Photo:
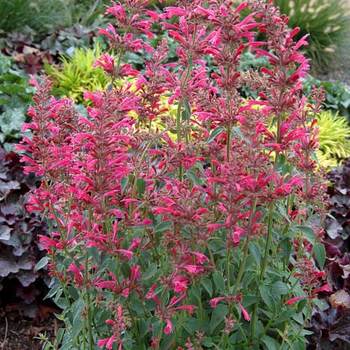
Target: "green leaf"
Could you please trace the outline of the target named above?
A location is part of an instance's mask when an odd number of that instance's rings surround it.
[[[292,350],[305,350],[306,348],[305,339],[303,338],[304,339],[299,339],[295,340],[292,344]]]
[[[297,226],[296,229],[302,232],[307,240],[311,243],[314,244],[315,240],[316,237],[314,232],[312,228],[307,226]]]
[[[143,304],[140,298],[134,294],[133,293],[130,297],[129,295],[130,305],[130,309],[134,312],[132,313],[138,317],[140,317],[144,315],[144,309]]]
[[[289,289],[287,285],[281,281],[276,281],[278,282],[273,283],[271,287],[271,293],[274,297],[275,295],[278,296],[285,295],[289,293]]]
[[[146,188],[146,183],[144,179],[139,178],[138,180],[137,178],[136,185],[139,197],[140,195],[141,197],[144,193]]]
[[[323,269],[326,259],[326,251],[324,245],[321,243],[316,243],[313,248],[313,253],[315,257],[320,269]]]
[[[261,259],[261,253],[259,247],[253,242],[252,241],[249,245],[249,250],[251,254],[254,258],[257,265],[260,265]]]
[[[195,171],[194,171],[191,169],[186,172],[187,179],[188,177],[192,182],[194,185],[198,185],[199,186],[203,185],[203,180],[196,175]]]
[[[268,286],[262,285],[264,286],[259,286],[259,290],[261,297],[266,305],[271,309],[275,306],[275,301],[270,291],[270,286]]]
[[[156,274],[158,269],[157,264],[151,264],[143,274],[143,279],[146,280],[153,278]]]
[[[286,238],[279,242],[279,250],[281,253],[281,255],[285,264],[288,264],[292,250],[292,244],[290,238]]]
[[[74,299],[72,300],[76,300],[80,297],[79,296],[77,289],[72,286],[69,286],[68,289],[69,295]]]
[[[60,308],[64,310],[64,309],[68,309],[69,307],[69,303],[67,299],[62,297],[58,298],[54,298],[56,299],[54,300],[56,305]]]
[[[307,304],[307,300],[305,299],[300,300],[297,304],[297,311],[299,314],[297,315],[301,315],[302,318],[302,314],[301,313],[306,306]],[[293,317],[296,316],[295,314]]]
[[[213,274],[213,279],[215,287],[215,291],[219,294],[223,293],[225,289],[225,282],[223,277],[221,273],[217,271],[216,270]]]
[[[215,330],[220,324],[224,322],[224,319],[225,317],[228,313],[228,308],[227,306],[223,304],[219,304],[213,311],[210,323],[210,334],[213,334]]]
[[[150,320],[141,319],[138,321],[138,325],[139,333],[142,338],[146,336],[149,330],[150,326]]]
[[[162,222],[157,225],[156,225],[155,229],[155,233],[157,234],[161,234],[167,231],[172,229],[172,223],[167,221],[166,222]]]
[[[121,188],[123,193],[124,193],[129,182],[129,177],[124,177],[121,181]]]
[[[73,330],[75,324],[79,324],[79,323],[83,317],[82,318],[82,313],[85,307],[85,303],[83,299],[81,298],[72,304],[72,308],[71,309],[74,316],[73,317]]]
[[[276,207],[279,213],[286,221],[290,223],[290,219],[286,209],[286,205],[285,207],[284,203],[278,203],[277,202]]]
[[[50,259],[46,256],[42,258],[41,258],[37,264],[35,266],[34,271],[38,271],[42,269],[48,264],[49,260]]]
[[[290,319],[295,312],[295,310],[290,308],[288,309],[283,311],[278,314],[278,318],[274,321],[274,325],[278,325],[286,321],[290,320]]]
[[[327,303],[328,302],[322,299],[317,299],[317,298],[313,300],[314,304],[322,311],[324,311],[328,309],[329,308],[329,304]]]
[[[203,330],[204,326],[204,321],[192,317],[188,317],[184,323],[183,322],[183,327],[189,335],[194,335],[197,331],[202,330]]]
[[[213,288],[212,281],[208,278],[204,278],[201,282],[202,285],[209,295],[209,297],[212,297],[213,293]]]
[[[191,107],[188,101],[189,100],[185,100],[183,106],[184,108],[182,112],[182,120],[189,120],[191,116]]]
[[[212,339],[211,337],[205,337],[202,341],[202,343],[201,344],[206,347],[210,347],[208,348],[215,346],[215,344]]]
[[[196,301],[201,302],[201,297],[202,291],[199,285],[197,284],[193,284],[190,290],[189,295],[189,296],[194,298]]]
[[[214,141],[217,136],[221,134],[224,130],[224,128],[220,126],[221,127],[218,127],[212,131],[207,141],[207,143],[210,143]]]
[[[270,337],[266,335],[261,339],[265,346],[266,346],[266,350],[278,350],[280,348],[280,344],[275,339]]]

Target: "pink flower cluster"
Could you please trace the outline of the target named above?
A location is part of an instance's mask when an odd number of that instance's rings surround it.
[[[233,10],[231,0],[193,1],[179,1],[178,6],[166,7],[162,14],[147,9],[147,1],[126,0],[109,6],[107,13],[113,16],[116,23],[100,31],[109,41],[117,56],[104,54],[96,63],[115,79],[127,76],[136,77],[134,82],[100,92],[87,92],[84,97],[90,101],[86,116],[79,114],[70,100],[50,98],[50,82],[35,83],[38,90],[28,114],[32,120],[24,128],[32,130],[33,138],[25,138],[20,146],[27,171],[42,176],[42,183],[29,200],[27,209],[44,213],[56,224],[51,238],[42,237],[41,243],[51,257],[50,273],[66,285],[73,285],[90,294],[97,295],[93,308],[115,309],[115,317],[106,321],[112,331],[111,336],[97,341],[100,347],[123,349],[124,332],[130,327],[129,299],[135,294],[143,305],[152,303],[153,308],[146,308],[146,314],[163,322],[163,334],[168,335],[174,332],[174,318],[199,312],[200,307],[188,302],[188,291],[202,279],[221,269],[226,277],[228,288],[225,295],[217,295],[208,302],[213,309],[221,302],[238,305],[244,320],[250,322],[250,316],[244,305],[244,291],[237,275],[234,293],[232,271],[217,263],[218,256],[211,252],[211,240],[217,239],[225,244],[227,257],[244,241],[267,235],[266,209],[294,196],[293,218],[289,207],[286,214],[292,221],[303,223],[307,218],[305,207],[319,206],[322,183],[317,173],[313,152],[317,146],[316,129],[309,112],[319,107],[310,105],[302,95],[301,79],[308,70],[308,62],[299,50],[307,40],[293,41],[298,30],[290,31],[284,17],[269,3],[257,1],[250,5],[245,2]],[[241,54],[247,50],[268,58],[271,67],[247,74],[238,70]],[[148,41],[158,25],[176,41],[178,62],[167,62],[168,48],[163,40],[154,48]],[[141,73],[123,61],[124,54],[129,51],[151,56]],[[239,93],[244,86],[257,92],[258,99],[245,100]],[[106,268],[94,261],[91,250],[114,262]],[[158,349],[162,337],[151,327],[148,331],[151,335],[150,346]],[[176,121],[161,101],[162,96],[168,96],[168,104],[177,107]],[[66,255],[72,259],[65,270],[59,266],[57,257]],[[217,69],[209,72],[205,58],[210,58]],[[287,173],[281,170],[282,163],[289,167]],[[158,128],[156,120],[161,120],[165,126]]]

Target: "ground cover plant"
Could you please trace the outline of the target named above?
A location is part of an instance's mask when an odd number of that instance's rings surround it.
[[[349,253],[349,235],[350,231],[349,222],[349,208],[350,164],[348,159],[343,165],[333,169],[328,175],[329,182],[328,193],[330,197],[330,204],[326,221],[325,229],[325,241],[327,256],[327,263],[325,269],[327,272],[328,280],[333,289],[333,293],[323,301],[327,302],[322,310],[315,310],[311,324],[313,333],[311,340],[312,344],[311,349],[343,349],[349,346],[350,342],[349,332],[350,282],[348,270],[350,266]]]
[[[318,146],[316,120],[323,97],[320,91],[314,89],[311,104],[303,94],[302,80],[308,72],[308,61],[300,51],[307,43],[306,38],[295,39],[299,29],[289,29],[285,17],[268,1],[245,2],[233,9],[231,1],[180,1],[158,13],[147,8],[148,1],[125,0],[111,5],[107,11],[116,21],[99,32],[109,40],[114,55],[104,54],[95,62],[110,76],[110,83],[104,91],[86,92],[84,97],[91,102],[86,115],[81,115],[70,99],[57,99],[50,96],[51,82],[31,80],[37,91],[28,113],[32,120],[23,127],[32,131],[32,138],[25,137],[19,148],[28,173],[33,172],[44,179],[29,199],[28,210],[41,213],[51,220],[50,237],[42,236],[41,243],[49,254],[36,265],[38,271],[47,264],[53,280],[50,295],[63,310],[59,317],[65,324],[57,339],[61,349],[237,349],[304,349],[312,310],[319,294],[332,292],[323,272],[326,254],[322,241],[324,184],[314,154]],[[145,37],[152,38],[152,31],[160,25],[176,43],[177,61],[168,63],[168,42],[162,41],[153,47]],[[247,51],[268,59],[270,68],[239,71],[241,55]],[[149,57],[142,73],[124,61],[128,51]],[[257,99],[244,99],[239,92],[248,88],[256,93]],[[120,86],[114,81],[131,76],[137,81]],[[206,69],[209,58],[216,69]]]

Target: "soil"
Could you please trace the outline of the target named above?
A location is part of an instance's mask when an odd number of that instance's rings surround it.
[[[39,306],[39,311],[37,317],[34,319],[24,317],[22,312],[18,311],[20,305],[9,305],[2,309],[0,309],[0,350],[41,350],[43,345],[37,337],[41,334],[44,334],[50,340],[54,339],[59,327],[59,324],[53,313],[58,311],[46,306]]]

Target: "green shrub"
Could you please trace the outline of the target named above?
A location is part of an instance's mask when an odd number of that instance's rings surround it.
[[[310,33],[309,45],[306,49],[308,54],[313,60],[313,62],[318,69],[323,66],[329,66],[334,55],[337,50],[342,44],[348,33],[349,23],[349,18],[346,9],[345,0],[275,0],[275,2],[280,8],[283,13],[289,16],[289,24],[291,28],[296,27],[300,28],[299,38]]]
[[[20,136],[20,130],[22,125],[26,118],[26,111],[30,102],[31,102],[34,90],[28,84],[27,76],[21,71],[13,68],[11,59],[1,54],[0,55],[0,143],[11,142],[16,141]]]
[[[97,45],[92,49],[76,49],[72,57],[62,57],[62,67],[57,67],[46,65],[45,68],[46,72],[53,81],[54,85],[53,91],[54,95],[61,96],[66,96],[71,98],[78,102],[83,102],[83,91],[92,91],[101,90],[107,85],[109,81],[104,71],[100,68],[94,67],[94,63],[101,55],[101,50],[99,45]]]
[[[24,26],[28,26],[40,34],[46,33],[54,29],[68,27],[72,26],[77,23],[81,23],[85,25],[91,24],[103,11],[105,0],[86,0],[82,1],[74,0],[0,0],[0,31],[8,32],[17,31],[22,31]]]

